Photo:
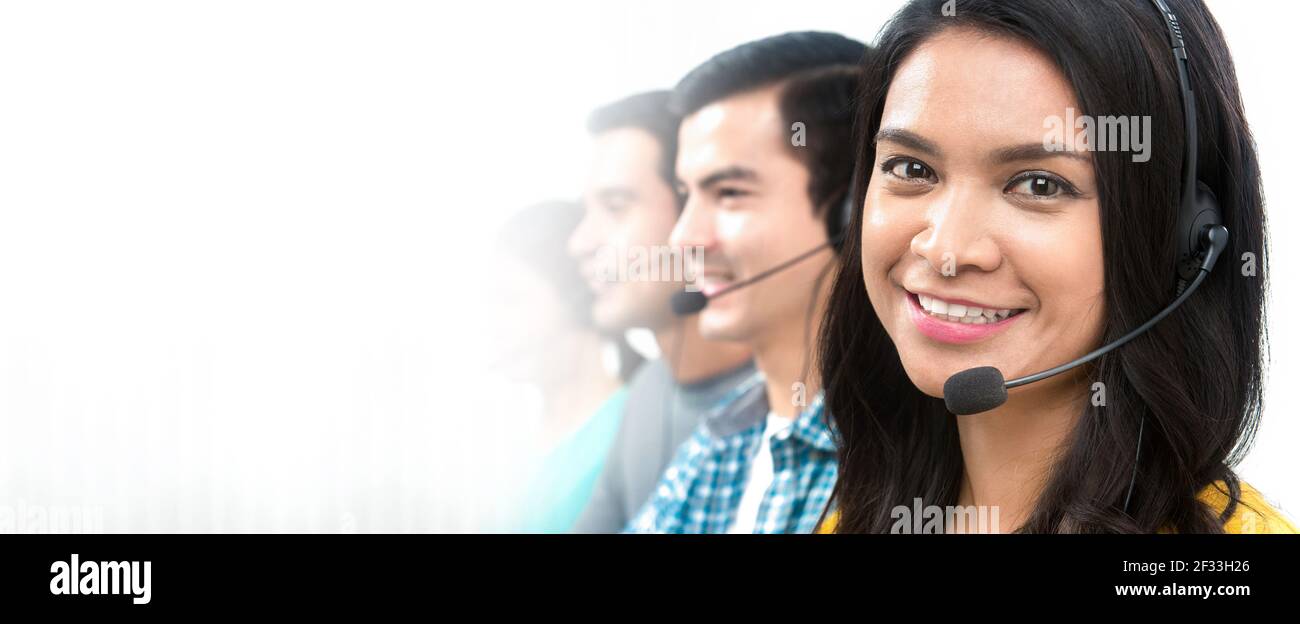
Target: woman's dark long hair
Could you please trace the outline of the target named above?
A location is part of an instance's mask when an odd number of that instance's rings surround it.
[[[956,505],[963,467],[956,422],[941,400],[923,394],[909,381],[894,346],[871,310],[860,261],[862,205],[875,161],[874,142],[892,77],[905,58],[923,41],[946,28],[967,28],[1026,41],[1051,57],[1074,89],[1081,115],[1150,115],[1151,160],[1137,164],[1124,152],[1094,152],[1103,240],[1105,311],[1103,343],[1114,339],[1150,318],[1174,298],[1176,246],[1174,228],[1179,200],[1184,132],[1179,86],[1164,23],[1149,0],[956,0],[954,15],[943,15],[943,0],[917,0],[907,5],[886,25],[863,78],[856,131],[857,207],[823,324],[818,352],[827,404],[840,437],[840,475],[831,503],[839,512],[837,532],[890,532],[892,509],[920,497],[927,505]],[[1190,300],[1150,331],[1095,362],[1089,373],[1105,385],[1106,406],[1080,405],[1082,413],[1021,532],[1042,533],[1218,532],[1239,503],[1240,487],[1232,469],[1249,448],[1261,411],[1264,350],[1265,222],[1257,157],[1241,104],[1233,64],[1219,27],[1199,0],[1167,0],[1181,21],[1189,56],[1198,120],[1199,177],[1216,193],[1232,240],[1220,264]],[[1197,492],[1217,480],[1226,481],[1232,501],[1221,516],[1196,499]],[[1132,501],[1124,512],[1139,436],[1139,423],[1146,417]],[[1255,257],[1256,273],[1242,271],[1247,252]]]

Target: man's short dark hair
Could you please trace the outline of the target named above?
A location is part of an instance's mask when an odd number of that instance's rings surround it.
[[[669,101],[670,108],[684,118],[710,104],[737,94],[783,83],[778,99],[785,128],[792,133],[795,122],[804,124],[804,146],[788,146],[810,172],[809,196],[818,214],[850,191],[854,157],[852,142],[853,104],[861,74],[861,66],[869,52],[867,45],[836,33],[818,32],[792,32],[756,40],[717,54],[687,74],[676,86]]]
[[[588,133],[595,135],[620,128],[636,128],[649,132],[660,146],[659,174],[670,188],[675,189],[675,163],[677,151],[678,131],[681,117],[670,110],[668,104],[670,92],[665,89],[632,95],[603,106],[591,113],[587,121]]]

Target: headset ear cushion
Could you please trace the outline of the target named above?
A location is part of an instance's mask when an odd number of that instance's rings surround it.
[[[1203,239],[1203,233],[1207,227],[1222,224],[1222,216],[1216,196],[1207,184],[1198,180],[1195,195],[1189,206],[1184,207],[1178,223],[1179,247],[1178,273],[1181,279],[1189,280],[1194,278],[1198,270],[1202,253],[1207,249],[1208,241]]]
[[[1203,225],[1222,225],[1222,216],[1218,201],[1216,196],[1207,184],[1198,180],[1197,184],[1195,201],[1197,216],[1196,230],[1198,233]]]

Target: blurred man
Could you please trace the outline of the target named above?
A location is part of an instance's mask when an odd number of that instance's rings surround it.
[[[643,365],[628,384],[622,423],[591,498],[573,530],[580,532],[618,532],[651,494],[674,451],[699,424],[700,414],[720,401],[726,393],[754,374],[748,347],[737,343],[704,344],[695,319],[677,320],[670,310],[669,297],[684,287],[685,274],[657,270],[681,265],[681,259],[669,257],[668,238],[681,211],[673,176],[679,118],[667,109],[668,93],[661,91],[632,96],[594,111],[588,124],[593,140],[593,155],[585,192],[585,216],[569,240],[569,251],[577,260],[595,295],[591,318],[606,334],[642,327],[652,331],[663,357]]]
[[[671,105],[682,114],[676,174],[687,201],[671,240],[679,246],[704,246],[704,262],[696,282],[710,299],[698,318],[700,333],[707,338],[739,341],[751,346],[760,376],[738,388],[724,404],[707,414],[699,429],[680,449],[652,497],[627,528],[637,532],[702,533],[739,532],[813,532],[836,480],[836,448],[822,409],[820,386],[811,356],[828,291],[820,286],[832,269],[831,230],[842,229],[854,160],[851,151],[852,100],[866,46],[836,34],[806,32],[786,34],[751,42],[715,56],[688,74],[675,88]],[[826,247],[788,268],[732,292],[721,291],[819,247]]]

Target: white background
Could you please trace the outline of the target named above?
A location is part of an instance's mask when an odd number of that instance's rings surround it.
[[[671,86],[688,69],[718,51],[753,38],[790,30],[820,29],[870,40],[898,2],[694,2],[6,2],[0,5],[0,512],[67,507],[94,511],[107,531],[468,531],[489,525],[529,444],[520,423],[536,404],[527,392],[502,389],[473,374],[476,348],[491,329],[475,323],[490,230],[519,206],[577,193],[585,158],[583,120],[590,108],[635,91]],[[1284,314],[1295,304],[1300,256],[1284,242],[1298,230],[1285,185],[1296,168],[1296,127],[1285,108],[1296,96],[1274,42],[1287,40],[1300,10],[1291,2],[1233,3],[1209,3],[1228,36],[1262,159],[1272,238],[1272,369],[1261,436],[1240,473],[1295,516],[1300,503],[1295,454],[1297,398],[1286,392],[1300,335]]]

